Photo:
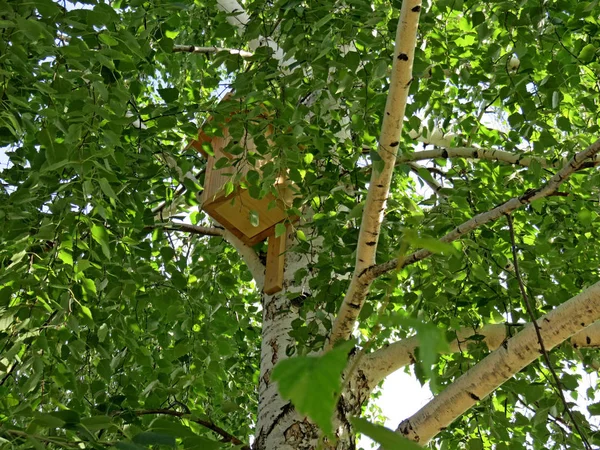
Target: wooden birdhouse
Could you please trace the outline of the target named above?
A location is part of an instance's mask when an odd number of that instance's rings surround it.
[[[203,190],[200,199],[202,210],[245,243],[251,246],[268,239],[268,245],[264,292],[271,295],[282,289],[286,233],[275,238],[275,225],[285,222],[288,217],[286,210],[292,205],[293,195],[293,188],[283,175],[278,177],[274,184],[275,193],[269,192],[261,198],[252,195],[247,187],[247,176],[251,171],[260,174],[261,168],[269,161],[269,157],[252,158],[253,163],[247,158],[237,157],[225,150],[232,140],[226,125],[220,129],[222,136],[210,136],[200,129],[197,139],[189,144],[207,158]],[[244,154],[251,153],[257,155],[255,145],[251,136],[247,135],[239,142],[233,142],[243,147]],[[206,144],[210,145],[213,155],[209,155],[205,148]]]

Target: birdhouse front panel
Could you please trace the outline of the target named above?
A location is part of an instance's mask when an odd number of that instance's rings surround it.
[[[287,217],[286,210],[292,203],[293,191],[288,181],[282,176],[278,178],[274,185],[277,195],[270,193],[259,199],[252,197],[247,189],[240,185],[244,183],[249,170],[255,170],[259,172],[261,167],[270,159],[260,159],[254,164],[250,164],[246,158],[236,158],[224,150],[231,140],[227,128],[222,128],[223,136],[209,137],[200,130],[198,142],[191,143],[194,147],[200,150],[202,143],[210,142],[214,156],[208,156],[205,174],[204,189],[201,196],[201,208],[222,225],[247,244],[254,245],[273,234],[275,225],[284,221]],[[249,135],[241,144],[245,152],[254,152],[256,148],[252,139]],[[223,158],[227,158],[232,162],[223,167],[217,168],[217,162]],[[226,188],[229,182],[233,183],[233,190]]]

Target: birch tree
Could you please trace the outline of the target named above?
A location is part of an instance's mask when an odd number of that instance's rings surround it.
[[[600,442],[593,416],[600,414],[595,384],[582,394],[582,374],[597,372],[600,341],[600,178],[599,7],[596,2],[470,1],[239,1],[90,0],[71,2],[0,0],[0,144],[3,150],[0,179],[0,439],[3,448],[235,448],[260,450],[355,449],[361,433],[386,449],[442,448],[447,449],[595,448]],[[295,192],[286,205],[287,219],[273,230],[285,239],[283,289],[273,294],[264,294],[266,243],[249,246],[199,208],[206,172],[210,145],[197,142],[198,130],[208,137],[232,136],[226,150],[233,157],[216,163],[231,170],[231,189],[246,189],[254,200],[277,194],[275,179],[285,175]],[[382,381],[397,370],[409,370],[432,390],[433,400],[391,430],[382,427],[376,403]],[[240,164],[263,161],[261,169],[240,179],[235,176]],[[410,393],[396,386],[402,403]]]

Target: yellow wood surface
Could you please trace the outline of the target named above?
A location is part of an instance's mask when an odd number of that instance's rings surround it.
[[[282,290],[284,277],[285,247],[287,232],[287,228],[285,233],[278,237],[273,234],[268,239],[268,245],[266,267],[264,287],[264,292],[270,295],[274,294]]]

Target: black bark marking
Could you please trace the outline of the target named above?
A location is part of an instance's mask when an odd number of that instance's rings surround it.
[[[480,401],[480,398],[475,394],[471,392],[467,392],[467,393],[472,399],[476,401]]]
[[[586,336],[586,342],[589,346],[591,343],[591,338],[588,336]]]
[[[441,156],[443,157],[441,158],[448,158],[449,156],[449,155],[446,149],[445,148],[442,152]]]
[[[581,324],[582,327],[585,327],[585,323],[583,321]]]
[[[475,150],[472,155],[474,159],[478,159],[478,152],[479,151]]]
[[[352,309],[358,310],[362,308],[360,307],[362,306],[358,305],[352,303],[348,303],[349,307]]]
[[[550,321],[548,318],[544,317],[543,320],[544,322],[549,323]]]
[[[403,61],[407,61],[409,60],[408,55],[404,53],[400,53],[397,58],[398,60]]]
[[[285,418],[288,414],[294,410],[294,409],[293,405],[289,402],[281,408],[281,412],[278,415],[273,421],[271,425],[267,431],[264,435],[263,442],[271,434],[273,430],[281,420]]]
[[[370,241],[366,243],[367,246],[371,246],[371,247],[376,245],[376,242],[374,241]]]
[[[418,12],[416,13],[420,12],[421,8],[421,6],[419,5],[416,6],[411,9],[412,12]]]
[[[396,147],[400,144],[399,143],[398,141],[395,141],[391,143],[390,146],[391,147]]]

